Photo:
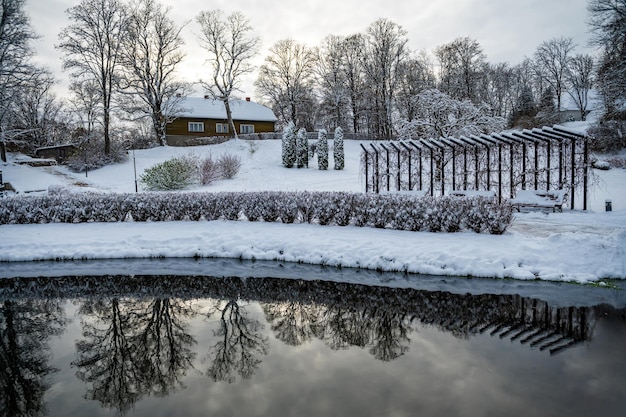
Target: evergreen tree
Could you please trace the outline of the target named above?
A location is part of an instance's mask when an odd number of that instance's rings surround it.
[[[327,131],[324,129],[320,129],[318,136],[317,148],[318,156],[318,166],[320,170],[327,170],[329,165],[328,156],[328,150]]]
[[[530,87],[524,86],[521,91],[516,103],[514,111],[511,114],[509,121],[509,126],[514,127],[529,128],[533,127],[534,122],[534,118],[537,113],[537,107],[535,103],[532,91]]]
[[[336,127],[334,135],[334,149],[333,153],[334,161],[334,170],[343,170],[345,165],[345,158],[343,140],[343,131],[340,127]]]
[[[536,116],[537,124],[540,125],[551,125],[559,122],[559,114],[555,105],[555,99],[554,92],[550,86],[543,91],[538,109],[538,112]]]
[[[296,140],[296,159],[298,168],[308,167],[308,142],[305,128],[300,128],[297,133]]]
[[[284,128],[282,140],[282,158],[283,166],[287,168],[292,168],[296,160],[296,142],[295,127],[293,122],[289,122],[285,128]]]

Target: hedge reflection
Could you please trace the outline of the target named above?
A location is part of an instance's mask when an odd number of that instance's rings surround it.
[[[49,343],[50,338],[62,333],[66,324],[65,314],[58,300],[32,299],[16,299],[14,300],[4,300],[0,305],[0,415],[16,417],[23,416],[37,416],[45,414],[44,394],[49,387],[48,377],[57,370],[49,365],[50,350]]]

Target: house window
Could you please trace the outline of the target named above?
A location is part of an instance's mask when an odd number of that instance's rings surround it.
[[[240,133],[243,134],[250,134],[254,133],[254,125],[252,124],[241,124],[240,127]]]
[[[216,126],[216,133],[229,133],[228,124],[224,123],[217,123]]]
[[[191,132],[204,132],[204,123],[202,122],[189,122],[188,125],[188,131]]]

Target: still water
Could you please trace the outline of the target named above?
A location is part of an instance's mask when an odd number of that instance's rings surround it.
[[[313,274],[290,278],[219,274],[110,274],[1,277],[0,282],[0,416],[358,416],[501,416],[505,415],[562,416],[622,415],[626,408],[626,308],[622,289],[583,288],[579,286],[501,281],[465,291],[468,280],[423,278],[429,288],[418,288],[419,277],[404,280],[379,274],[378,280],[390,285],[338,281],[343,272],[324,269]],[[508,291],[486,291],[490,286],[509,287]],[[434,289],[433,281],[446,286]]]

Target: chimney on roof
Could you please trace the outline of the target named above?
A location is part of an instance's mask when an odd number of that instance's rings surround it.
[[[249,102],[251,101],[250,98],[250,97],[246,97],[245,99],[248,103]]]

